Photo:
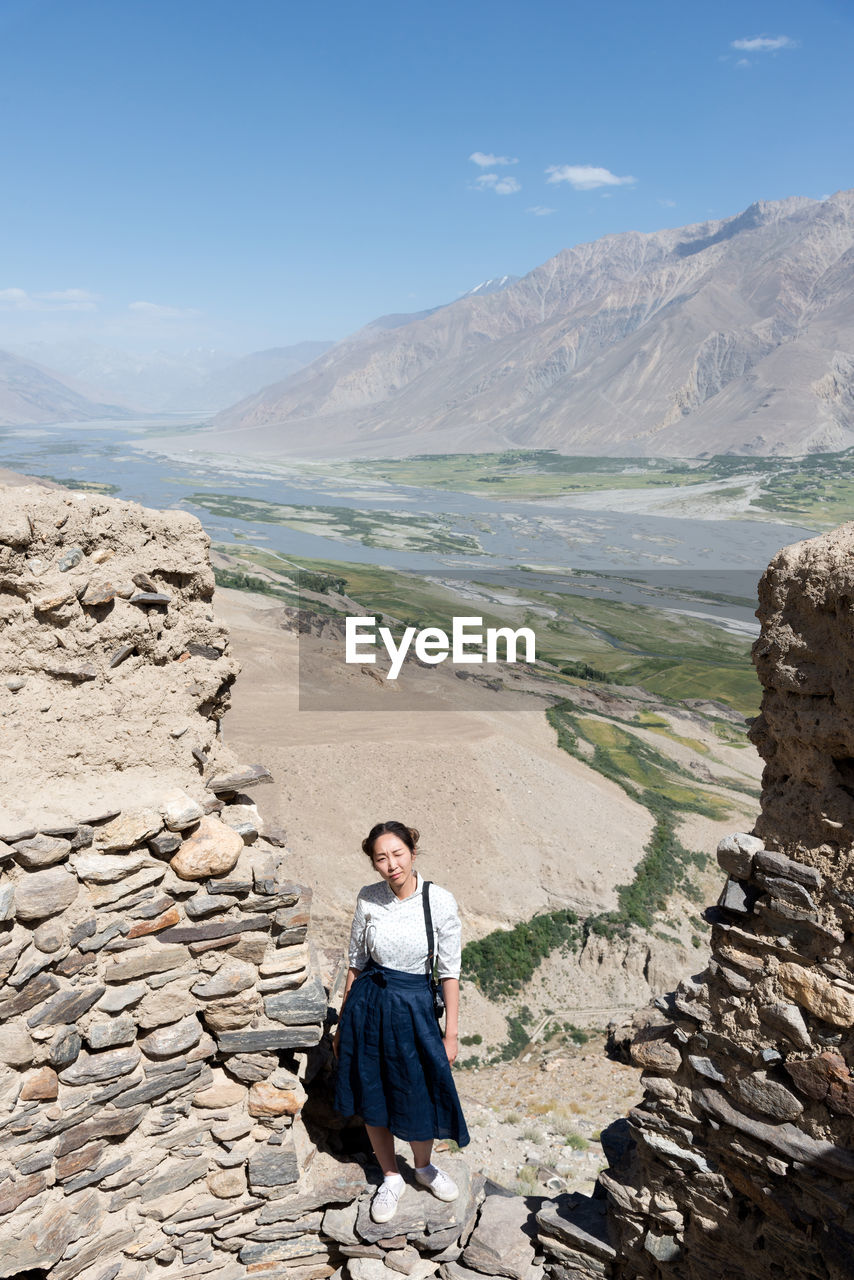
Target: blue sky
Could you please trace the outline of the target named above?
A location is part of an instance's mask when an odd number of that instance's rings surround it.
[[[560,0],[381,0],[311,4],[266,0],[0,0],[2,60],[0,345],[87,337],[123,347],[217,345],[239,352],[308,339],[338,338],[380,314],[444,303],[488,276],[525,273],[564,247],[627,229],[650,230],[734,214],[756,199],[822,195],[854,185],[851,139],[854,11],[846,0],[703,4]]]

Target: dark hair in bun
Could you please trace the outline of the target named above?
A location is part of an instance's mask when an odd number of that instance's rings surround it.
[[[408,827],[399,821],[390,820],[375,825],[363,841],[361,846],[363,851],[369,858],[373,859],[374,846],[377,839],[384,834],[393,834],[399,838],[414,855],[419,838],[419,833],[417,829]]]

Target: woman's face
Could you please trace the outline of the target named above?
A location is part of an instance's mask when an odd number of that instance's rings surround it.
[[[383,879],[388,882],[393,891],[401,889],[408,882],[413,869],[414,855],[401,838],[391,833],[383,833],[374,843],[372,858],[374,867]]]

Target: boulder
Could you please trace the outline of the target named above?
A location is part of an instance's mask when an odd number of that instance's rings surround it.
[[[183,880],[201,880],[213,876],[223,875],[234,867],[244,846],[242,837],[213,815],[202,817],[195,832],[185,840],[170,862],[171,869]]]

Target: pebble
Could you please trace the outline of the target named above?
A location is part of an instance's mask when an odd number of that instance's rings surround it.
[[[219,1198],[226,1199],[243,1195],[247,1188],[247,1178],[244,1167],[212,1169],[207,1175],[206,1181],[208,1188],[213,1195]]]
[[[81,563],[83,559],[83,550],[78,546],[71,546],[63,555],[58,562],[58,568],[59,572],[66,572]]]
[[[129,657],[134,653],[136,646],[130,642],[121,646],[113,652],[109,660],[109,668],[116,668]]]
[[[54,953],[61,948],[65,940],[64,928],[59,920],[51,920],[44,922],[37,927],[33,934],[33,943],[41,951],[47,953]]]
[[[172,598],[170,594],[164,592],[150,591],[145,592],[137,592],[130,596],[130,603],[140,605],[168,605]]]
[[[223,1079],[204,1090],[200,1091],[193,1096],[192,1101],[193,1106],[205,1109],[216,1109],[237,1106],[245,1098],[247,1091],[243,1086]]]
[[[249,1091],[248,1104],[249,1115],[258,1118],[286,1115],[293,1116],[298,1114],[305,1100],[305,1092],[301,1089],[279,1089],[267,1080],[251,1084]]]

